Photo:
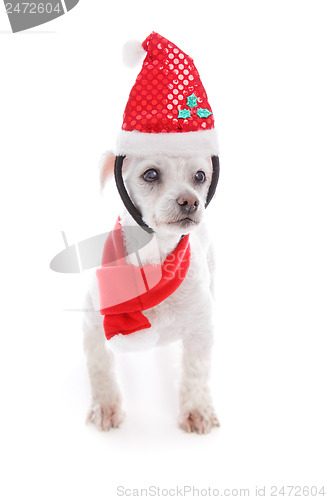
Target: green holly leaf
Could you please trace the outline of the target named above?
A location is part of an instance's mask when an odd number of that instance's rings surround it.
[[[212,111],[211,113],[208,109],[200,108],[197,111],[197,113],[198,117],[202,118],[206,118],[211,115],[212,115]]]
[[[188,98],[187,96],[187,105],[192,108],[197,106],[197,98],[193,92]]]
[[[182,119],[188,118],[192,115],[191,114],[189,110],[185,109],[180,109],[182,110],[179,110],[178,118],[184,118]]]

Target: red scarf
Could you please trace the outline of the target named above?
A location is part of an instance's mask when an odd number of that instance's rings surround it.
[[[100,296],[100,311],[104,318],[104,329],[107,340],[120,333],[125,335],[133,332],[152,327],[149,321],[141,312],[151,308],[160,303],[175,292],[186,276],[190,263],[190,251],[189,234],[183,237],[173,252],[169,254],[163,264],[155,265],[145,265],[141,267],[127,264],[125,258],[126,254],[119,219],[115,226],[114,231],[110,232],[105,244],[102,259],[102,267],[97,270],[97,274]]]

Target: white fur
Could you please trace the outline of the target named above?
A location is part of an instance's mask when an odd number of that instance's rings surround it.
[[[219,155],[219,149],[216,129],[210,129],[193,132],[159,133],[145,133],[137,131],[121,131],[118,136],[115,152],[118,155],[145,157],[151,157],[160,154],[168,156],[192,157],[196,156]]]
[[[100,184],[101,190],[102,190],[107,180],[113,176],[114,172],[115,154],[110,150],[104,153],[99,163],[100,175]]]
[[[188,273],[184,281],[174,293],[157,306],[143,312],[152,325],[149,329],[127,335],[118,335],[108,342],[105,338],[102,326],[103,318],[96,309],[97,297],[90,292],[86,298],[84,328],[85,346],[92,392],[92,402],[88,420],[94,422],[100,430],[106,430],[119,426],[123,418],[120,395],[113,369],[113,356],[112,349],[120,347],[124,349],[133,350],[178,340],[182,342],[183,350],[183,368],[180,389],[180,411],[179,424],[181,428],[188,432],[206,433],[219,424],[215,414],[208,384],[210,369],[210,354],[213,341],[214,324],[212,319],[213,307],[213,253],[209,235],[203,220],[205,199],[211,178],[211,162],[206,158],[198,157],[187,160],[183,158],[170,158],[166,156],[156,156],[150,159],[126,158],[123,172],[126,184],[132,199],[143,215],[144,220],[155,230],[155,244],[148,244],[142,255],[143,264],[155,264],[164,261],[167,255],[175,248],[183,234],[190,233],[191,261]],[[181,207],[176,201],[180,195],[186,194],[196,195],[200,203],[196,212],[192,215],[193,221],[181,222]],[[160,182],[148,183],[143,180],[142,175],[149,168],[156,168],[160,173]],[[208,180],[203,184],[197,184],[194,179],[194,174],[199,170],[204,171]],[[136,224],[128,213],[121,213],[122,227]],[[126,238],[127,252],[132,242]]]

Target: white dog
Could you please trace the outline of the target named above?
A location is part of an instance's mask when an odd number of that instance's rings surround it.
[[[213,406],[208,384],[214,327],[213,318],[214,254],[204,220],[205,205],[212,175],[211,157],[185,158],[161,155],[147,158],[127,157],[124,163],[123,174],[128,192],[135,205],[141,213],[146,224],[154,230],[155,237],[142,254],[142,263],[155,265],[163,262],[176,247],[183,235],[190,233],[191,258],[189,270],[184,280],[175,292],[158,305],[142,312],[151,323],[151,328],[126,335],[116,335],[109,343],[104,336],[103,317],[96,309],[94,296],[90,292],[85,303],[84,342],[92,393],[92,402],[88,417],[101,431],[119,427],[124,417],[120,392],[114,372],[114,356],[110,346],[122,342],[127,349],[138,349],[144,340],[158,346],[172,341],[181,340],[183,348],[183,368],[180,386],[180,407],[179,426],[187,432],[208,433],[212,428],[219,425]],[[115,156],[109,153],[102,167],[101,178],[103,184],[112,172]],[[121,215],[122,232],[126,226],[138,225],[125,209]],[[125,243],[128,255],[135,246],[128,231]],[[132,257],[127,257],[128,263],[135,264]]]

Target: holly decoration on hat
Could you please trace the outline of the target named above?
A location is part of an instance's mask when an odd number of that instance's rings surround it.
[[[213,114],[208,109],[202,108],[198,108],[198,98],[196,96],[193,91],[193,93],[189,96],[187,98],[187,106],[189,106],[193,112],[194,109],[195,115],[196,113],[199,118],[206,118]],[[178,118],[186,119],[191,117],[191,111],[187,109],[180,109],[179,111]],[[197,107],[198,109],[196,110]]]
[[[193,93],[188,97],[187,98],[187,105],[192,108],[197,106],[197,100],[198,100],[194,93]]]

